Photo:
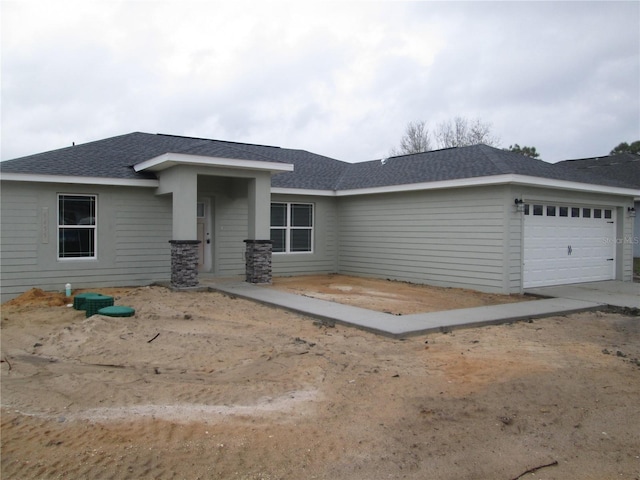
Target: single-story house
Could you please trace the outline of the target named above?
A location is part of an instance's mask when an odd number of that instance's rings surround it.
[[[610,178],[616,180],[625,181],[632,184],[635,188],[640,189],[640,155],[631,153],[618,154],[584,159],[567,160],[558,163],[573,168],[588,171],[597,176]],[[621,241],[633,244],[633,254],[634,258],[640,258],[640,220],[634,221],[634,231],[633,236],[620,239]],[[640,212],[640,197],[636,197],[635,200],[634,210],[636,213]]]
[[[170,280],[177,288],[197,285],[199,276],[238,277],[254,283],[270,282],[273,275],[284,276],[325,273],[340,273],[503,293],[519,293],[528,287],[612,279],[632,281],[632,244],[620,240],[634,235],[634,199],[640,196],[638,186],[626,180],[600,176],[589,171],[548,163],[484,145],[455,148],[352,164],[301,150],[159,134],[132,133],[120,136],[1,162],[1,241],[0,254],[2,302],[33,287],[60,291],[68,281],[76,288],[141,285]]]

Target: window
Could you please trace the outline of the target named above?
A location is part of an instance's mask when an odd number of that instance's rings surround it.
[[[96,258],[96,207],[97,199],[96,195],[73,195],[59,194],[58,199],[58,258]]]
[[[571,210],[571,217],[577,218],[575,217],[580,217],[580,208],[576,207],[572,207]]]
[[[313,204],[287,203],[271,203],[271,239],[274,253],[288,253],[313,252]]]
[[[543,214],[543,206],[541,205],[535,205],[534,203],[533,208],[533,215],[538,216],[542,216]]]
[[[612,210],[607,209],[605,210],[604,211],[604,218],[607,219],[611,219],[612,217]]]
[[[583,218],[591,218],[591,209],[589,208],[583,208]]]
[[[559,216],[564,217],[568,217],[568,207],[564,207],[562,206],[560,207],[559,208]]]
[[[593,210],[594,216],[594,218],[602,218],[602,210],[600,209],[595,209]]]
[[[556,216],[556,207],[554,206],[547,206],[547,216]]]

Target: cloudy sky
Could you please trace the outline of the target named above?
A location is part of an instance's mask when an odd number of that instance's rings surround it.
[[[504,148],[514,143],[536,147],[545,161],[606,155],[618,142],[640,140],[640,2],[404,2],[400,1],[356,2],[225,2],[186,0],[134,1],[114,0],[2,0],[2,12],[2,160],[136,131],[183,135],[299,148],[351,162],[382,158],[398,144],[408,121],[423,120],[432,128],[456,115],[488,122]]]

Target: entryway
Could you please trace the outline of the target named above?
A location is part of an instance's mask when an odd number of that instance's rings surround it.
[[[199,197],[196,205],[197,215],[197,240],[200,242],[198,246],[198,270],[201,272],[209,272],[213,271],[213,251],[214,245],[213,224],[214,226],[213,217],[212,199],[209,197]]]

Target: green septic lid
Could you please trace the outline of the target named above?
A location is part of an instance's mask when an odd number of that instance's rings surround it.
[[[125,306],[110,306],[99,309],[97,313],[101,315],[109,316],[114,317],[129,317],[134,315],[135,311],[133,308]]]
[[[97,295],[101,295],[99,293],[93,292],[86,292],[84,293],[80,293],[75,295],[74,297],[77,298],[85,298],[89,296]]]
[[[89,294],[84,297],[86,301],[87,300],[96,300],[106,299],[110,299],[114,298],[110,296],[97,293],[93,294]]]
[[[94,292],[86,292],[84,293],[80,293],[75,295],[73,301],[73,307],[77,310],[86,310],[86,299],[101,295]]]

